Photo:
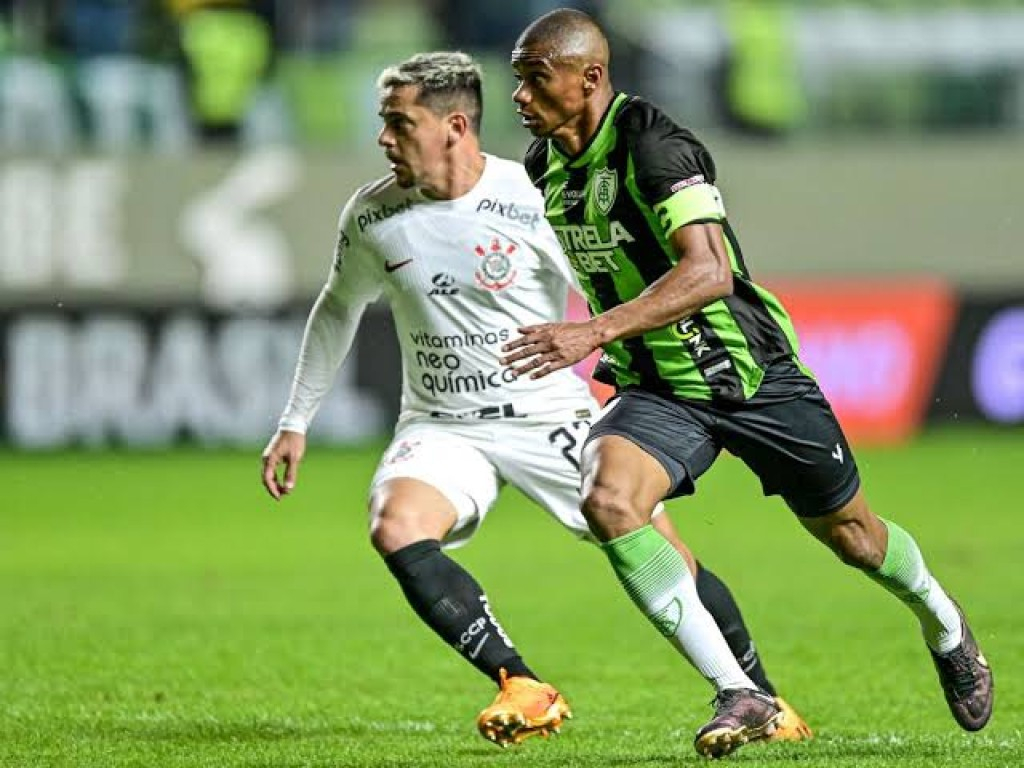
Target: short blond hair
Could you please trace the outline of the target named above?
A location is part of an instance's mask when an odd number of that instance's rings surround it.
[[[465,111],[474,132],[479,133],[483,110],[481,69],[470,55],[456,51],[437,51],[433,52],[418,53],[406,60],[383,70],[377,80],[377,87],[382,92],[393,87],[414,86],[419,88],[417,103],[424,105],[436,114],[442,115],[457,111]]]

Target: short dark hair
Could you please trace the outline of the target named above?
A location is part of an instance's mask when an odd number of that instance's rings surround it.
[[[389,88],[413,85],[420,87],[417,102],[429,108],[436,114],[445,114],[458,110],[464,111],[469,119],[473,132],[479,134],[483,111],[482,80],[480,67],[472,57],[462,52],[438,52],[418,53],[403,62],[385,69],[378,78],[377,85],[381,91]]]
[[[551,56],[562,59],[596,59],[606,67],[609,59],[608,42],[599,24],[589,15],[581,11],[569,8],[561,8],[552,11],[538,18],[527,27],[519,37],[513,55],[514,60],[523,46],[538,46],[548,49]]]

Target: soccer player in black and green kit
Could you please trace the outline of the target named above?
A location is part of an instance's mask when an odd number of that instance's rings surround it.
[[[580,12],[561,8],[537,19],[521,35],[511,57],[518,83],[514,98],[524,126],[537,138],[526,154],[527,171],[545,197],[546,211],[581,282],[594,316],[587,322],[546,324],[520,329],[523,335],[506,345],[504,362],[519,375],[543,376],[580,361],[599,346],[605,351],[594,375],[615,385],[617,394],[591,430],[583,457],[583,511],[619,578],[635,603],[717,689],[715,717],[696,732],[696,751],[715,758],[770,733],[778,714],[770,697],[744,683],[723,679],[717,662],[685,621],[696,594],[684,561],[649,526],[651,512],[661,499],[689,494],[723,448],[740,457],[760,478],[765,494],[780,494],[806,529],[848,564],[861,570],[901,600],[917,616],[953,717],[965,730],[980,730],[990,719],[993,698],[992,675],[960,609],[932,577],[911,534],[869,511],[851,449],[825,397],[800,361],[793,325],[780,301],[752,280],[716,184],[715,164],[705,146],[644,99],[614,91],[608,75],[608,42],[592,18]]]

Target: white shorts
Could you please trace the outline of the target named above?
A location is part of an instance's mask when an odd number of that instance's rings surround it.
[[[371,484],[371,493],[381,483],[399,477],[416,478],[436,488],[452,503],[457,513],[457,521],[443,543],[447,547],[460,546],[469,540],[482,523],[504,484],[509,483],[540,505],[568,530],[579,537],[595,541],[580,510],[580,484],[579,459],[590,421],[579,420],[556,423],[517,422],[513,420],[438,420],[425,417],[408,421],[397,426],[394,438],[382,457]],[[591,405],[591,413],[597,414],[597,405]]]

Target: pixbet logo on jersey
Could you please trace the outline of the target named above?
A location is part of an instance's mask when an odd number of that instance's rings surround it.
[[[504,244],[496,237],[491,240],[488,249],[478,244],[474,250],[481,261],[476,270],[475,275],[477,284],[490,291],[499,291],[505,289],[513,283],[517,273],[511,262],[510,256],[517,251],[517,247],[514,243]]]
[[[536,209],[521,208],[514,202],[503,202],[494,198],[481,200],[475,211],[493,213],[505,218],[535,229],[540,221],[540,212]]]
[[[413,206],[413,199],[407,198],[393,206],[385,203],[376,208],[368,209],[359,214],[357,218],[358,227],[360,232],[364,232],[371,224],[379,223],[398,214],[408,210]]]

